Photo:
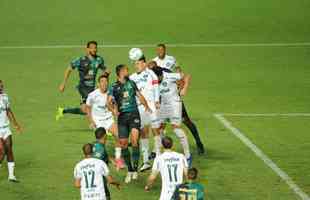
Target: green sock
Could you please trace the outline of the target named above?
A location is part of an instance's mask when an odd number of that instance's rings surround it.
[[[77,108],[65,108],[63,111],[64,114],[74,114],[85,115],[85,113],[83,113],[79,107],[75,107]]]
[[[132,153],[133,167],[136,172],[138,169],[139,162],[140,156],[140,152],[139,147],[132,147]]]
[[[132,167],[131,158],[130,152],[128,148],[128,147],[124,149],[122,149],[122,155],[126,164],[128,168],[129,173],[130,172],[134,171]]]

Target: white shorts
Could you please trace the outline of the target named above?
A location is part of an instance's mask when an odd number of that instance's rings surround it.
[[[156,108],[155,103],[148,102],[148,105],[152,111],[152,113],[146,112],[144,107],[143,105],[139,105],[138,108],[140,116],[141,122],[141,128],[144,128],[146,126],[151,125],[151,128],[159,128],[160,126],[159,113],[157,109]]]
[[[5,127],[0,128],[0,139],[6,140],[11,134],[12,136],[12,133],[9,126]]]
[[[102,127],[106,129],[106,131],[110,131],[109,130],[112,126],[114,122],[114,120],[112,116],[108,117],[105,117],[107,118],[101,117],[93,117],[94,123],[95,121],[96,128],[98,128]]]
[[[162,103],[160,107],[160,122],[163,123],[167,120],[169,120],[171,124],[177,125],[181,125],[182,121],[182,102],[177,101],[175,102],[167,104],[163,103]]]

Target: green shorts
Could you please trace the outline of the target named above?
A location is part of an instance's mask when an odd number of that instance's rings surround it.
[[[130,133],[133,128],[139,130],[141,126],[141,122],[139,112],[137,111],[133,112],[131,112],[121,113],[118,117],[118,125],[119,137],[120,139],[124,139],[129,138]]]
[[[77,88],[79,93],[81,97],[81,102],[79,103],[84,104],[85,104],[87,99],[88,95],[96,89],[93,87],[89,87],[81,85],[78,85]]]

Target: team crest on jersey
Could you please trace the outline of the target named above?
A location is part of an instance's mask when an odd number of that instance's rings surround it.
[[[124,91],[126,92],[123,92],[123,96],[124,98],[128,98],[129,96],[129,95],[128,91]]]
[[[146,74],[142,77],[145,79],[149,76]]]
[[[134,119],[135,124],[136,123],[139,123],[141,121],[138,119]]]
[[[168,83],[166,82],[162,82],[162,85],[165,87],[167,87]]]

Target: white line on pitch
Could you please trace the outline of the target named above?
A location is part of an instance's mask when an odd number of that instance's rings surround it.
[[[232,116],[249,117],[275,117],[279,116],[286,117],[310,117],[310,113],[216,113],[223,116]]]
[[[219,114],[214,114],[214,117],[218,120],[238,138],[250,149],[254,152],[256,156],[263,160],[265,164],[273,170],[281,179],[285,181],[290,188],[303,200],[310,200],[309,196],[304,192],[301,189],[287,174],[274,163],[271,159],[248,138],[238,129],[233,126],[230,121],[227,120],[223,115]]]
[[[310,42],[299,42],[295,43],[179,43],[171,44],[167,43],[167,46],[172,47],[189,47],[187,48],[196,47],[299,47],[310,46]],[[0,49],[54,49],[75,48],[82,48],[86,46],[84,45],[66,45],[60,44],[62,45],[19,45],[13,46],[15,45],[5,46],[0,46]],[[107,48],[120,48],[141,47],[156,47],[156,44],[103,44],[99,45],[100,47]]]

